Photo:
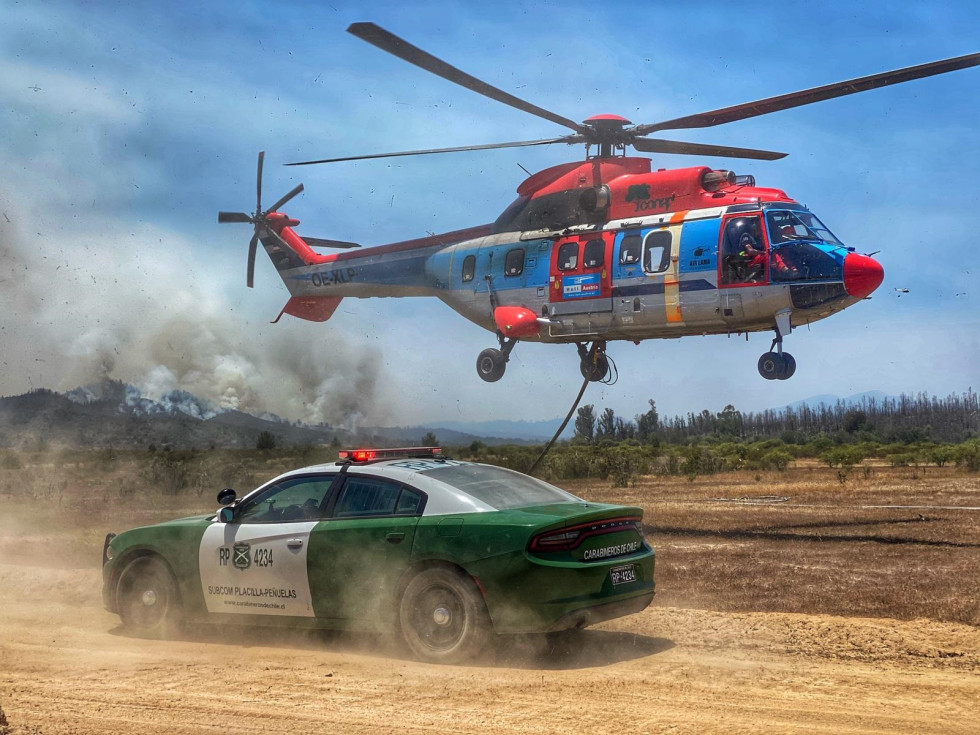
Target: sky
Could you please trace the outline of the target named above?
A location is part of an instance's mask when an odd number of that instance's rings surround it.
[[[641,124],[980,50],[980,8],[973,2],[861,4],[854,3],[418,2],[147,2],[0,2],[0,389],[3,396],[41,387],[64,390],[112,376],[153,395],[180,388],[227,407],[337,425],[418,425],[443,421],[534,420],[564,416],[582,381],[574,345],[519,344],[499,383],[486,384],[475,374],[476,355],[497,340],[434,299],[345,299],[331,321],[321,325],[288,317],[270,325],[289,296],[260,248],[254,290],[244,286],[249,227],[217,225],[216,211],[253,209],[256,154],[266,150],[265,197],[270,202],[302,180],[307,190],[285,207],[303,235],[380,244],[491,222],[512,201],[525,173],[581,158],[582,150],[561,145],[285,168],[286,161],[552,137],[569,132],[426,73],[344,32],[351,22],[372,21],[486,82],[573,120],[611,112]],[[609,344],[620,375],[616,385],[590,385],[583,400],[630,418],[655,400],[662,416],[723,407],[760,411],[819,394],[846,396],[864,391],[958,393],[980,384],[980,272],[972,223],[980,190],[980,144],[976,128],[980,67],[703,130],[658,132],[665,138],[790,152],[775,163],[659,155],[654,167],[708,165],[750,174],[810,207],[847,245],[876,254],[886,278],[872,299],[786,337],[799,369],[789,381],[764,381],[755,364],[772,339],[769,333]]]

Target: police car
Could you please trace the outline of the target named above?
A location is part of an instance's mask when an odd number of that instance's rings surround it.
[[[338,462],[289,471],[239,499],[231,488],[219,492],[220,511],[107,535],[103,556],[103,598],[106,609],[119,614],[125,627],[140,635],[162,635],[173,623],[200,620],[398,632],[415,655],[427,661],[456,662],[476,654],[497,634],[563,631],[642,611],[654,598],[654,553],[642,535],[642,509],[586,501],[544,482],[508,469],[445,458],[437,447],[343,451]]]

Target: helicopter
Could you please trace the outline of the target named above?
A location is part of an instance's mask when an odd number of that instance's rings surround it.
[[[573,131],[555,138],[319,159],[285,164],[299,166],[381,158],[559,144],[585,144],[585,159],[556,165],[531,175],[517,187],[517,198],[490,224],[368,248],[352,242],[301,236],[294,229],[300,222],[279,210],[304,189],[301,183],[266,210],[261,206],[264,153],[259,153],[255,212],[218,212],[218,223],[250,223],[254,228],[247,259],[247,287],[253,287],[256,249],[260,241],[291,295],[275,322],[285,314],[318,323],[329,320],[345,297],[434,297],[496,336],[497,346],[483,350],[475,362],[478,376],[489,383],[501,379],[514,347],[522,340],[576,345],[584,380],[612,382],[616,366],[606,351],[608,341],[774,331],[773,341],[756,365],[762,378],[785,381],[796,372],[796,360],[782,346],[792,329],[830,316],[870,296],[884,280],[883,267],[872,257],[844,244],[810,210],[779,189],[758,186],[754,176],[706,166],[654,170],[649,158],[627,155],[627,151],[775,161],[787,153],[650,138],[655,131],[709,127],[979,65],[980,53],[935,61],[650,124],[636,124],[616,114],[601,114],[576,122],[507,93],[456,68],[373,23],[353,23],[347,32],[405,61],[482,95]],[[318,248],[341,250],[324,254]]]

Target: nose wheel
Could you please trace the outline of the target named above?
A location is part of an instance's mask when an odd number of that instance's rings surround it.
[[[788,334],[790,330],[788,314],[780,313],[777,317],[776,335],[768,352],[763,354],[758,361],[758,370],[761,376],[768,380],[785,380],[793,376],[796,369],[796,362],[791,354],[782,350],[783,333]]]
[[[509,356],[517,342],[516,339],[506,340],[502,335],[498,335],[501,349],[493,348],[484,349],[479,355],[476,364],[477,372],[480,378],[487,382],[497,382],[504,374]]]

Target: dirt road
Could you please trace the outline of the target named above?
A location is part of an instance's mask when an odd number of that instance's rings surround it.
[[[539,639],[501,640],[501,650],[472,666],[429,666],[408,660],[394,645],[370,636],[311,635],[250,629],[205,630],[176,641],[145,641],[126,636],[118,627],[118,618],[101,610],[99,573],[95,568],[68,569],[17,564],[0,565],[0,705],[9,723],[8,733],[326,733],[431,732],[484,733],[835,732],[888,733],[903,732],[976,733],[980,719],[980,636],[974,627],[921,620],[909,622],[772,613],[723,613],[654,607],[642,614],[584,632],[574,651],[545,651]]]

